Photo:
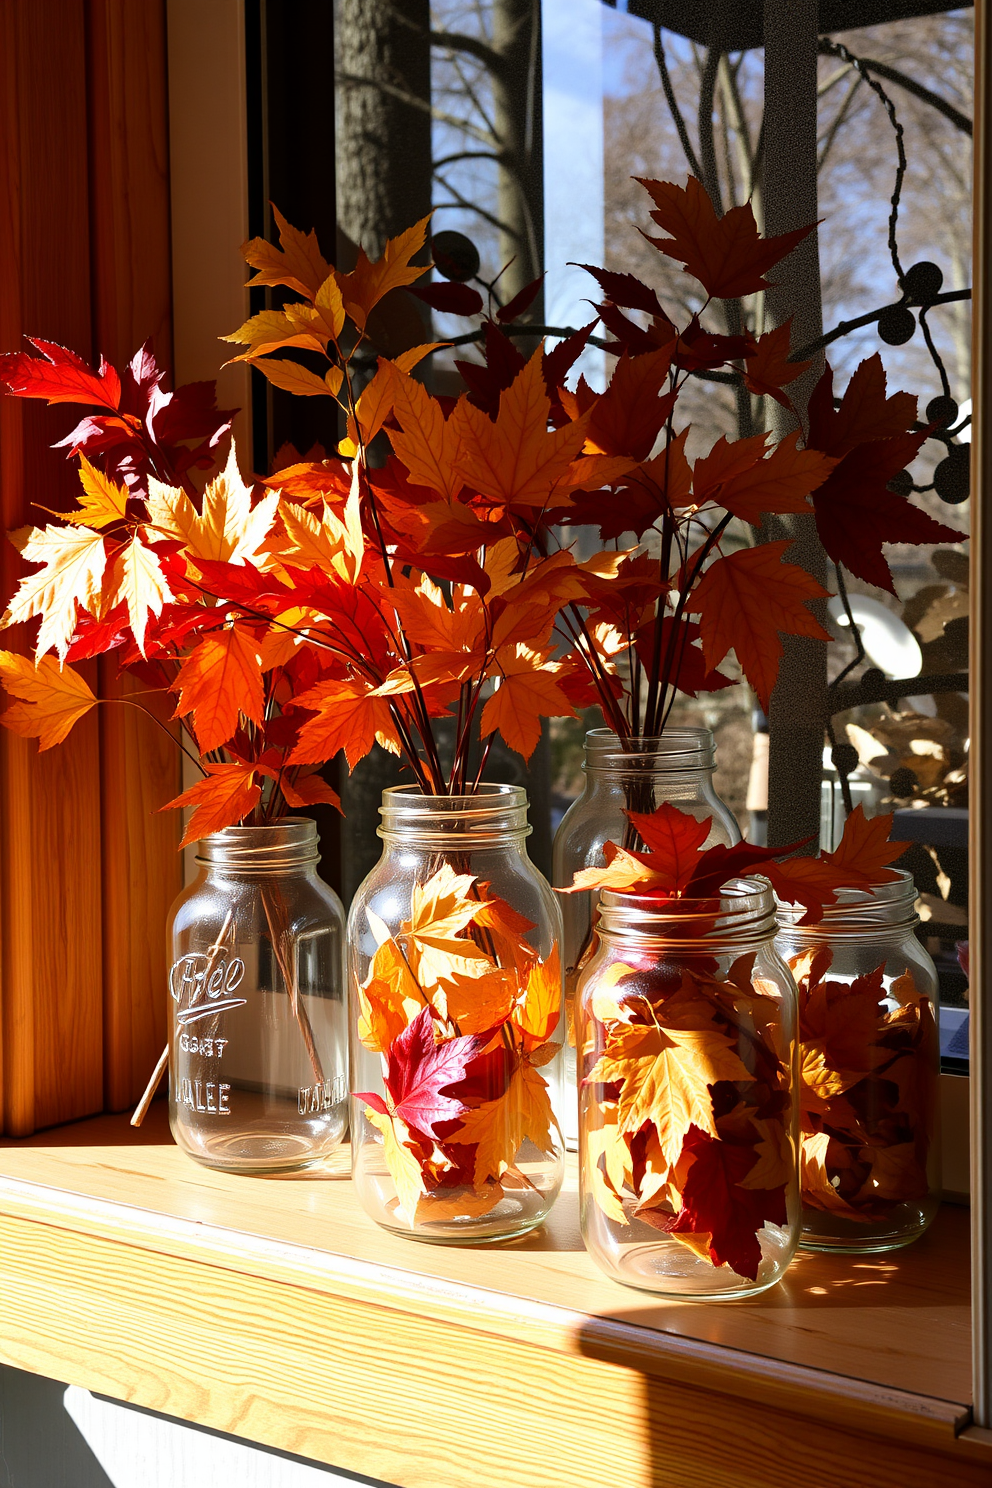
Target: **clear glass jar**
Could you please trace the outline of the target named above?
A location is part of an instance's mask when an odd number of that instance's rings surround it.
[[[347,1121],[347,1018],[343,992],[343,907],[334,891],[317,877],[318,839],[314,821],[298,817],[264,827],[233,826],[200,841],[197,854],[198,876],[174,901],[168,928],[170,968],[170,1124],[177,1144],[201,1164],[234,1172],[255,1173],[301,1168],[326,1156],[344,1138]]]
[[[938,1130],[940,1053],[936,1011],[937,977],[933,962],[916,937],[915,885],[910,874],[896,869],[898,880],[865,890],[841,889],[818,925],[802,926],[803,907],[780,903],[778,948],[793,970],[798,989],[801,1051],[803,1247],[864,1253],[906,1246],[923,1233],[938,1209],[941,1183]]]
[[[704,846],[733,845],[742,837],[735,818],[713,789],[715,749],[712,733],[704,728],[672,728],[660,736],[637,736],[627,741],[605,728],[586,733],[583,793],[572,803],[559,825],[553,844],[553,882],[559,889],[570,885],[577,870],[605,863],[603,851],[608,840],[636,849],[644,846],[624,814],[625,810],[649,813],[666,801],[698,819],[711,817],[712,825]],[[598,894],[579,892],[562,896],[566,1003],[570,1029],[576,984],[581,966],[595,953],[594,915]],[[577,1101],[572,1097],[565,1106],[564,1127],[567,1145],[574,1151],[577,1141]],[[569,1034],[566,1050],[566,1089],[575,1090],[575,1039]]]
[[[422,1240],[456,1243],[498,1240],[530,1230],[543,1220],[562,1186],[563,1148],[555,1109],[560,1105],[562,1020],[561,923],[557,900],[526,854],[527,799],[520,787],[484,784],[471,796],[431,797],[408,785],[383,791],[381,859],[357,891],[349,916],[349,992],[352,1003],[352,1162],[357,1193],[366,1211],[384,1227]]]
[[[603,891],[600,901],[597,951],[580,976],[576,1022],[580,1069],[580,1182],[582,1235],[588,1251],[608,1275],[623,1283],[684,1300],[742,1297],[763,1291],[781,1279],[796,1250],[801,1225],[797,1166],[798,1110],[793,1095],[796,1078],[796,994],[790,972],[774,949],[775,915],[772,891],[762,880],[738,879],[725,884],[719,898],[670,900]]]

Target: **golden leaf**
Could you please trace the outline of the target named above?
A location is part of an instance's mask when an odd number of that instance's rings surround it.
[[[38,737],[40,751],[62,742],[75,723],[89,711],[98,701],[83,677],[67,665],[61,666],[51,657],[43,657],[36,663],[9,651],[0,651],[0,677],[6,690],[21,701],[8,706],[2,716],[3,725],[22,737]]]
[[[24,577],[0,625],[7,626],[29,620],[38,614],[42,617],[34,653],[39,657],[54,649],[63,661],[77,622],[77,604],[94,614],[100,605],[107,554],[102,534],[86,528],[47,525],[44,529],[33,529],[22,550],[22,555],[28,562],[44,564],[39,571]]]

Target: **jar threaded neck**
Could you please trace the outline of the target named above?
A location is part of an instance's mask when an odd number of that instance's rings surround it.
[[[530,834],[526,791],[520,786],[484,783],[469,795],[426,795],[415,785],[391,787],[383,791],[378,835],[385,840],[433,849],[458,849],[517,844]]]
[[[764,942],[773,937],[776,930],[775,901],[769,884],[754,878],[728,880],[717,895],[701,899],[687,898],[665,899],[606,890],[601,892],[599,902],[599,929],[605,938],[640,941],[645,944],[670,946],[683,950],[691,946],[716,947],[717,943],[741,946]]]
[[[585,740],[585,755],[583,768],[587,771],[612,775],[645,774],[664,776],[710,772],[715,768],[715,745],[712,733],[708,728],[671,728],[659,735],[638,735],[622,738],[606,728],[588,731]]]
[[[209,869],[246,873],[282,872],[307,868],[319,861],[319,849],[316,822],[309,818],[296,817],[264,826],[232,826],[200,839],[195,860],[199,866]]]

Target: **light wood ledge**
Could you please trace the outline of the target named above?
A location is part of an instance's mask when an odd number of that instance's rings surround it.
[[[435,1248],[377,1230],[360,1212],[342,1162],[300,1177],[247,1180],[199,1169],[171,1144],[160,1103],[137,1134],[120,1117],[102,1117],[0,1146],[0,1361],[408,1488],[822,1488],[927,1488],[933,1484],[989,1484],[992,1434],[970,1428],[967,1213],[946,1205],[928,1236],[906,1251],[858,1259],[801,1254],[783,1284],[753,1301],[670,1305],[602,1278],[580,1246],[574,1179],[541,1232],[503,1246]]]

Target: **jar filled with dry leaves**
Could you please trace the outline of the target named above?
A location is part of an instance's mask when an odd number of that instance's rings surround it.
[[[577,871],[602,864],[608,841],[636,849],[644,845],[624,812],[651,813],[665,802],[698,819],[710,818],[710,829],[704,846],[731,845],[741,839],[736,819],[714,790],[715,747],[712,732],[706,728],[668,728],[663,735],[621,737],[605,727],[586,733],[583,792],[566,811],[554,838],[554,884],[560,888],[570,885]],[[599,894],[591,890],[562,897],[566,1001],[570,1016],[573,1012],[575,985],[583,965],[595,951],[595,908]],[[569,1149],[576,1146],[577,1101],[566,1101],[564,1124]],[[575,1087],[575,1049],[572,1037],[566,1045],[566,1083],[572,1092]]]
[[[343,989],[344,913],[338,896],[317,876],[318,842],[315,822],[297,817],[261,827],[233,826],[200,840],[197,853],[198,877],[173,904],[168,930],[170,953],[170,1120],[175,1141],[186,1153],[208,1166],[245,1174],[303,1168],[329,1155],[344,1136],[347,1119],[347,1020]]]
[[[684,1299],[733,1298],[760,1292],[781,1279],[799,1243],[800,1210],[796,1158],[798,1114],[794,1104],[795,990],[790,973],[774,949],[775,915],[771,889],[759,879],[734,879],[715,898],[691,899],[602,891],[598,950],[579,981],[576,1024],[580,1082],[580,1166],[582,1234],[591,1255],[610,1276],[629,1285]]]
[[[409,785],[385,790],[381,811],[384,854],[356,893],[349,917],[349,986],[352,1003],[352,1143],[354,1180],[363,1207],[380,1225],[414,1238],[443,1243],[490,1241],[521,1234],[542,1222],[562,1185],[563,1148],[555,1109],[560,1099],[562,996],[560,912],[549,887],[527,857],[527,794],[519,787],[482,784],[470,795],[430,796]]]
[[[779,904],[779,949],[791,966],[798,987],[801,1053],[803,1245],[809,1248],[855,1252],[883,1251],[910,1243],[922,1233],[937,1211],[940,1189],[938,1125],[940,1052],[935,1004],[937,979],[933,962],[916,937],[915,885],[909,873],[893,869],[893,881],[865,889],[840,889],[818,924],[802,925],[803,907]]]

